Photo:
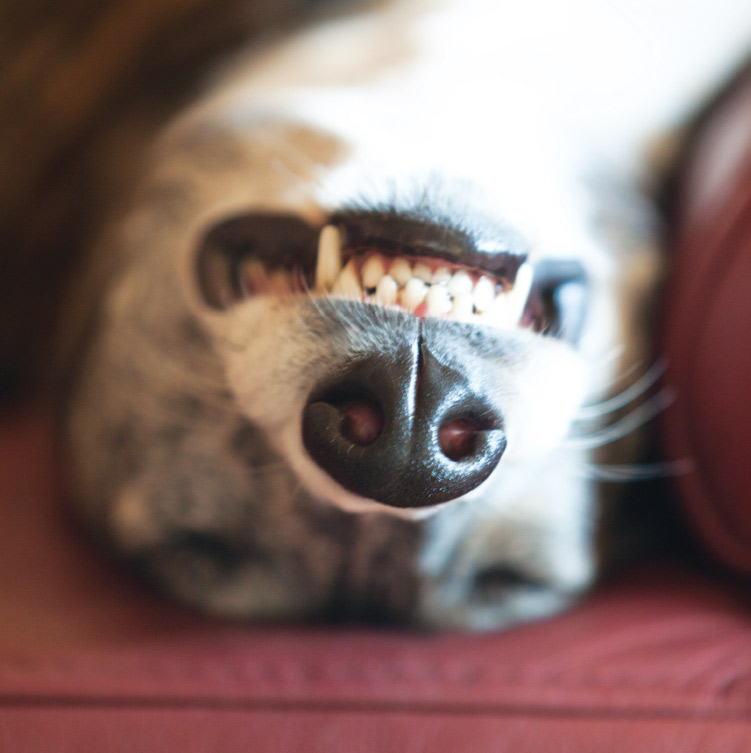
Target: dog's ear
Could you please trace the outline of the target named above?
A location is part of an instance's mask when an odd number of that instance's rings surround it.
[[[203,234],[199,242],[195,260],[195,271],[198,290],[203,303],[215,310],[225,310],[246,296],[241,272],[249,260],[257,260],[268,270],[280,269],[298,270],[304,275],[314,268],[317,241],[319,230],[298,216],[289,214],[257,212],[231,216],[212,225]]]
[[[550,335],[574,344],[578,342],[582,334],[589,300],[589,288],[586,272],[581,262],[571,259],[545,259],[535,263],[533,283],[523,316],[522,323],[546,335]]]

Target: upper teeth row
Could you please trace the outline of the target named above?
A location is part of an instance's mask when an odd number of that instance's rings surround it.
[[[341,237],[338,228],[328,224],[320,233],[314,290],[320,293],[329,292],[336,296],[388,305],[399,305],[408,310],[423,315],[444,317],[463,321],[480,322],[500,327],[514,327],[519,323],[529,292],[532,280],[531,266],[525,263],[519,268],[513,288],[507,290],[495,278],[481,274],[473,274],[463,269],[451,269],[446,266],[430,266],[422,261],[412,262],[404,257],[389,258],[373,252],[361,263],[351,258],[343,268],[341,258]]]

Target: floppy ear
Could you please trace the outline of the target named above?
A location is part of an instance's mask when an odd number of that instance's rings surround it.
[[[581,336],[583,330],[589,299],[589,288],[587,276],[583,266],[578,260],[564,260],[545,259],[535,264],[533,282],[529,298],[521,321],[526,326],[531,326],[539,332],[576,344]]]
[[[241,274],[243,263],[250,259],[257,259],[267,269],[299,270],[305,274],[314,269],[318,230],[296,215],[256,212],[226,218],[208,228],[200,241],[195,260],[195,271],[201,298],[205,304],[214,309],[225,310],[245,297]]]

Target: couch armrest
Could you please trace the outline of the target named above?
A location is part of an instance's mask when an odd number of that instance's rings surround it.
[[[676,461],[691,460],[691,471],[676,479],[681,499],[699,536],[721,561],[748,577],[751,571],[751,373],[751,148],[751,71],[740,79],[700,131],[681,182],[675,249],[667,292],[664,350],[668,358],[667,383],[674,387],[677,399],[664,416],[663,433],[669,458]]]

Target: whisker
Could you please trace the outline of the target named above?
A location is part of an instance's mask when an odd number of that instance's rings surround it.
[[[676,461],[668,461],[639,464],[582,464],[583,475],[588,479],[607,482],[621,482],[644,481],[682,476],[692,472],[695,466],[693,460],[688,458]]]
[[[567,440],[567,445],[577,449],[592,449],[609,444],[626,436],[647,423],[667,408],[675,400],[675,391],[669,387],[665,387],[653,397],[641,404],[625,417],[605,428],[590,435]]]
[[[600,355],[596,360],[594,365],[599,368],[603,368],[612,364],[616,364],[622,357],[625,350],[624,345],[615,345],[606,353]]]
[[[579,409],[574,420],[581,421],[591,420],[611,413],[629,404],[646,392],[656,383],[665,372],[667,364],[665,359],[660,359],[632,384],[614,397],[593,405],[583,406]]]

